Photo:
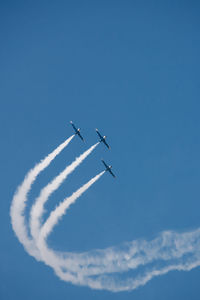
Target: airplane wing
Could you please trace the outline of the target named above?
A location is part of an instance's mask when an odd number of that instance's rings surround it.
[[[108,170],[113,177],[116,178],[116,177],[110,169],[108,169]]]
[[[70,122],[72,126],[75,131],[76,133],[77,131],[77,129],[71,120]]]
[[[106,145],[109,150],[110,148],[110,147],[105,140],[104,138],[103,140],[102,140],[105,145]]]
[[[105,163],[103,159],[102,158],[102,163],[103,163],[106,169],[105,171],[109,171],[110,175],[111,174],[115,179],[116,177],[112,171],[111,170],[111,166],[109,166]]]
[[[78,136],[82,139],[83,142],[84,140],[82,136],[79,132],[77,132]]]
[[[97,128],[96,131],[98,135],[100,138],[101,139],[103,139],[103,137],[99,132]]]
[[[106,168],[107,170],[109,167],[104,161],[103,159],[102,162]]]

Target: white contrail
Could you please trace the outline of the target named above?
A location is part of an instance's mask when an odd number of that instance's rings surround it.
[[[103,171],[88,182],[61,203],[50,215],[42,227],[37,242],[37,246],[40,251],[43,261],[48,265],[52,267],[59,278],[63,280],[74,284],[85,285],[95,289],[103,289],[115,292],[122,291],[132,290],[144,285],[155,276],[163,275],[173,270],[189,270],[200,265],[200,228],[193,232],[179,233],[169,231],[165,231],[152,241],[138,240],[127,243],[121,246],[109,248],[102,250],[95,250],[79,254],[66,252],[67,253],[59,253],[49,249],[46,240],[60,219],[74,202],[96,181],[103,175],[105,171]],[[118,275],[126,272],[135,272],[133,276],[124,279],[119,277]]]
[[[76,167],[78,167],[84,160],[96,147],[99,143],[100,142],[98,142],[87,150],[77,158],[68,166],[56,177],[48,184],[41,190],[40,194],[32,207],[30,215],[30,225],[31,233],[34,239],[36,240],[39,234],[41,223],[41,219],[44,212],[44,206],[51,194],[56,190],[57,190],[62,183],[67,177],[70,173],[74,171]]]
[[[106,172],[102,170],[102,172],[98,174],[90,180],[75,192],[69,197],[68,197],[62,202],[58,205],[54,211],[52,211],[50,215],[42,227],[41,227],[38,238],[36,240],[36,244],[40,252],[43,261],[48,265],[52,267],[56,270],[59,270],[60,266],[61,268],[65,262],[62,258],[53,251],[49,249],[46,243],[46,240],[48,236],[52,231],[55,226],[66,212],[69,207],[86,191]],[[74,283],[78,283],[76,276],[72,275],[72,273],[68,272],[69,273],[65,273],[65,278],[67,275],[67,280],[72,282]]]
[[[29,171],[24,180],[15,193],[13,199],[11,206],[10,213],[12,226],[15,233],[19,240],[23,245],[30,255],[32,255],[38,259],[40,259],[40,255],[32,239],[28,235],[25,222],[24,212],[27,200],[27,195],[30,190],[32,185],[41,171],[43,171],[51,162],[69,143],[73,139],[74,135],[73,135],[60,145],[52,152],[32,169]]]
[[[72,204],[88,189],[106,172],[104,171],[103,171],[97,175],[90,180],[75,192],[69,197],[64,200],[63,202],[58,205],[54,211],[52,211],[50,215],[42,227],[39,234],[41,235],[39,236],[45,239],[47,238],[47,237],[52,231],[54,227],[59,221],[61,218],[66,212],[66,211],[70,206]]]
[[[109,248],[102,250],[96,250],[78,254],[74,253],[59,253],[49,249],[46,243],[46,237],[50,234],[53,225],[57,224],[52,213],[53,217],[49,218],[49,222],[44,226],[38,241],[41,254],[45,263],[51,266],[59,278],[63,280],[74,284],[85,285],[95,289],[102,289],[114,292],[133,290],[144,285],[154,277],[163,275],[173,270],[183,270],[188,271],[200,265],[200,229],[191,232],[179,233],[169,231],[161,233],[157,238],[151,241],[139,240],[124,244],[123,246]],[[63,213],[58,211],[55,215],[60,216]],[[63,207],[68,208],[67,202]],[[126,276],[126,272],[129,272],[129,277]],[[123,278],[122,274],[125,274]]]
[[[154,277],[163,275],[173,270],[183,271],[188,271],[196,267],[200,266],[200,228],[190,232],[179,233],[172,231],[167,231],[163,232],[156,238],[152,240],[145,240],[141,239],[125,243],[116,247],[112,247],[105,249],[99,249],[81,253],[59,252],[49,249],[46,241],[50,233],[72,203],[96,181],[100,178],[105,171],[96,176],[60,204],[51,214],[40,230],[40,219],[44,210],[44,205],[51,193],[59,187],[68,174],[74,170],[85,157],[96,147],[98,143],[86,151],[41,191],[40,195],[37,200],[38,209],[31,213],[32,220],[31,225],[36,224],[36,228],[31,230],[34,237],[33,241],[28,235],[24,214],[28,193],[38,174],[47,167],[50,163],[67,145],[73,137],[72,136],[32,169],[29,172],[15,194],[13,200],[10,211],[12,226],[19,240],[24,246],[28,253],[39,260],[43,260],[45,263],[53,268],[57,276],[62,280],[75,284],[87,286],[94,289],[108,290],[114,292],[133,290],[144,285]],[[88,153],[91,148],[93,149]]]

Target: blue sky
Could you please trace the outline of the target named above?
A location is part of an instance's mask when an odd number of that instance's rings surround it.
[[[172,230],[183,232],[199,228],[199,215],[200,141],[199,134],[200,86],[199,81],[200,59],[199,17],[200,7],[198,1],[83,1],[8,1],[2,1],[0,5],[0,66],[0,77],[1,179],[0,224],[2,240],[0,250],[0,298],[4,300],[22,299],[81,299],[147,299],[199,299],[199,267],[187,273],[175,271],[156,278],[134,291],[114,294],[106,291],[97,291],[60,281],[49,267],[36,261],[26,253],[14,234],[10,222],[9,210],[14,192],[30,168],[73,133],[69,121],[73,120],[82,130],[86,143],[76,138],[71,143],[40,176],[32,189],[26,212],[27,221],[31,205],[41,189],[69,163],[98,140],[94,128],[107,135],[107,140],[111,146],[110,152],[101,144],[66,181],[52,197],[46,207],[46,215],[60,201],[102,170],[101,158],[112,164],[117,180],[106,174],[80,198],[63,219],[49,238],[48,242],[54,249],[79,252],[99,248],[104,248],[141,238],[151,240],[163,230]]]

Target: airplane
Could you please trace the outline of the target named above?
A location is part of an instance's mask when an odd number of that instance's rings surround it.
[[[112,166],[108,166],[104,161],[103,159],[102,162],[106,168],[105,171],[108,171],[115,179],[116,177],[111,170]]]
[[[100,142],[102,142],[106,145],[109,150],[110,148],[110,147],[107,143],[105,139],[106,139],[106,136],[102,136],[99,132],[97,128],[96,131],[100,139]]]
[[[70,122],[75,132],[75,134],[77,134],[82,140],[83,142],[84,140],[81,134],[80,133],[80,128],[77,129],[71,120]]]

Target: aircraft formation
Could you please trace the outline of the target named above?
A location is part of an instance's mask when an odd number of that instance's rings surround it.
[[[96,132],[100,140],[98,141],[101,142],[109,149],[110,149],[110,147],[106,141],[106,136],[102,136],[98,129],[96,129]],[[79,136],[79,137],[84,143],[84,139],[80,133],[80,128],[77,128],[71,120],[70,122],[75,132],[75,135]],[[115,179],[116,177],[112,171],[111,172],[112,166],[107,165],[103,159],[101,160],[105,167],[105,171],[108,171]]]

